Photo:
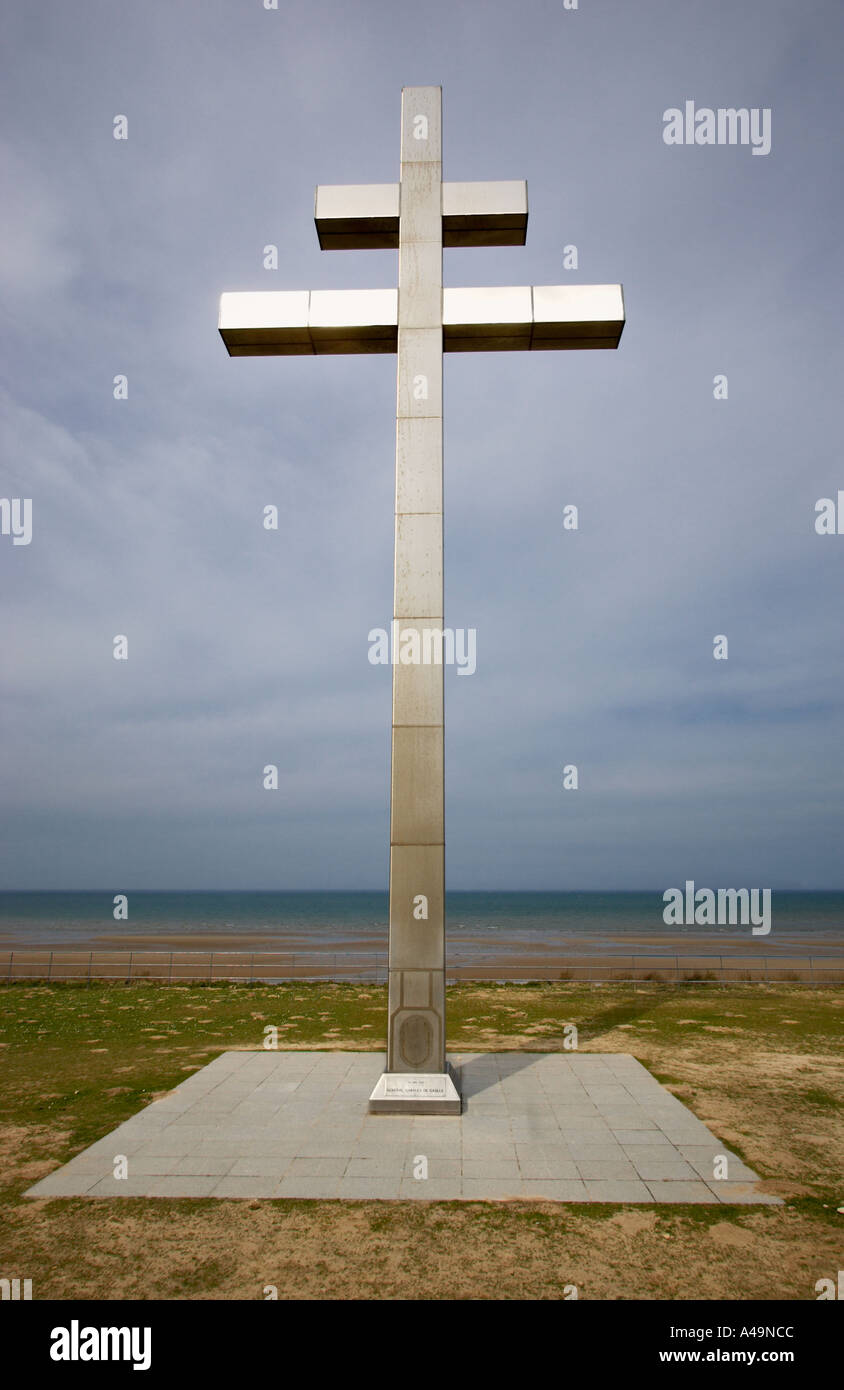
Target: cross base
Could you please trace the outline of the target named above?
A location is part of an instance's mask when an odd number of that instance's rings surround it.
[[[455,1074],[451,1065],[447,1063],[448,1070],[443,1073],[408,1073],[386,1072],[381,1075],[369,1099],[369,1113],[378,1114],[434,1115],[460,1115],[462,1107],[460,1094],[455,1083]]]

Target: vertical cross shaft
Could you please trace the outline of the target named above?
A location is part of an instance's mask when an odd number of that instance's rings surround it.
[[[418,650],[423,650],[422,631],[443,626],[442,213],[441,88],[428,87],[403,90],[400,189],[395,531],[394,644],[409,628],[419,630]],[[445,1028],[443,664],[403,664],[394,658],[393,683],[390,845],[388,1072],[445,1073]]]

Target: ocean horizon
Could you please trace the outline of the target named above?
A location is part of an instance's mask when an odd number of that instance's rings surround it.
[[[47,943],[64,946],[99,939],[131,938],[136,946],[141,938],[177,937],[186,939],[223,936],[232,940],[258,936],[304,939],[322,947],[341,941],[347,949],[372,946],[373,939],[387,941],[388,899],[387,890],[124,890],[128,917],[114,919],[116,890],[24,890],[0,892],[0,942],[36,946]],[[515,947],[581,938],[585,949],[647,937],[671,939],[718,936],[728,943],[774,944],[778,937],[799,938],[804,946],[844,943],[844,891],[772,890],[770,935],[752,937],[749,925],[665,925],[662,889],[625,892],[453,890],[446,893],[446,929],[452,939],[466,938]]]

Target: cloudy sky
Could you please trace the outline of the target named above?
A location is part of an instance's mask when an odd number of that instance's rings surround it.
[[[33,498],[31,544],[0,535],[0,886],[7,888],[336,888],[386,885],[391,671],[368,663],[367,633],[392,617],[395,358],[229,359],[215,328],[221,291],[395,285],[395,252],[321,253],[312,223],[314,184],[397,180],[401,86],[443,85],[445,179],[528,179],[530,222],[526,247],[445,251],[446,285],[623,282],[628,321],[618,352],[450,355],[445,359],[446,624],[477,629],[477,673],[446,672],[447,860],[451,888],[660,888],[690,878],[710,886],[844,887],[842,584],[844,537],[815,534],[815,502],[841,489],[843,11],[839,0],[637,0],[521,1],[280,0],[276,11],[259,0],[4,0],[0,100],[2,354],[0,497]],[[665,145],[662,112],[688,100],[705,107],[771,108],[771,148]],[[262,789],[262,768],[278,764],[279,792]],[[562,790],[562,767],[578,765],[579,791]],[[563,507],[579,506],[580,530],[563,530]],[[114,635],[128,635],[129,661],[112,659]],[[262,529],[265,505],[279,507],[278,531]],[[279,246],[279,270],[262,267],[266,244]],[[729,660],[713,660],[715,635],[728,636]],[[563,268],[564,245],[578,246],[578,271]],[[113,139],[114,115],[128,117],[128,140]],[[113,399],[115,375],[128,376],[128,400]],[[713,399],[715,375],[727,375],[729,399]]]

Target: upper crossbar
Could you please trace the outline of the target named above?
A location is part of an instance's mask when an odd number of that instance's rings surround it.
[[[528,218],[527,185],[525,181],[494,181],[490,182],[443,182],[442,187],[442,214],[443,246],[450,247],[525,245]],[[315,223],[321,249],[396,249],[399,245],[400,183],[366,185],[319,185],[315,194]]]

